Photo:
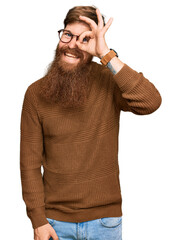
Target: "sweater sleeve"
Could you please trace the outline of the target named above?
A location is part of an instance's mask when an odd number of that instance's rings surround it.
[[[158,91],[152,83],[146,78],[144,76],[142,72],[138,72],[129,67],[126,63],[121,70],[113,76],[114,85],[114,96],[116,104],[119,110],[128,111],[138,115],[143,115],[150,114],[157,110],[161,104],[162,100],[160,93]]]
[[[22,194],[26,207],[26,212],[31,221],[32,225],[34,229],[47,223],[48,223],[45,214],[44,191],[43,178],[42,180],[41,168],[43,156],[43,137],[41,124],[37,110],[34,96],[32,90],[28,87],[25,93],[21,114],[21,119],[20,130],[21,134],[20,141],[20,169],[22,189]]]

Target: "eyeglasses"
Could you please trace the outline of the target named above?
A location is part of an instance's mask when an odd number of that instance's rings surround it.
[[[60,41],[64,43],[68,43],[72,40],[75,35],[76,37],[76,39],[77,41],[80,35],[76,35],[72,34],[69,30],[62,29],[58,31],[58,34]],[[83,42],[86,42],[87,41],[88,43],[89,37],[85,37],[83,40]]]

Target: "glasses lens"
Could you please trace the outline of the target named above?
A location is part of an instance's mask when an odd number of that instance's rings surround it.
[[[61,41],[66,43],[70,41],[72,37],[71,33],[70,32],[65,30],[61,30],[59,34],[61,34],[59,36]]]

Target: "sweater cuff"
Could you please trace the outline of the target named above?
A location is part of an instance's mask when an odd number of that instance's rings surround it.
[[[115,81],[119,87],[122,92],[125,92],[132,89],[136,85],[139,80],[139,74],[142,74],[141,72],[139,73],[138,72],[134,70],[126,64],[124,62],[124,65],[120,71],[116,73],[113,77]]]
[[[45,208],[44,206],[42,207],[36,208],[29,210],[27,210],[27,214],[29,217],[31,221],[33,229],[34,229],[41,226],[46,224],[49,223],[46,217],[45,212]]]

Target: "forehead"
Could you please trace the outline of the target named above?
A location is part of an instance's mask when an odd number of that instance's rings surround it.
[[[76,34],[74,35],[79,35],[84,32],[87,31],[91,30],[91,29],[88,24],[84,23],[83,23],[75,22],[77,23],[72,23],[67,25],[65,29],[71,31],[71,33]]]

